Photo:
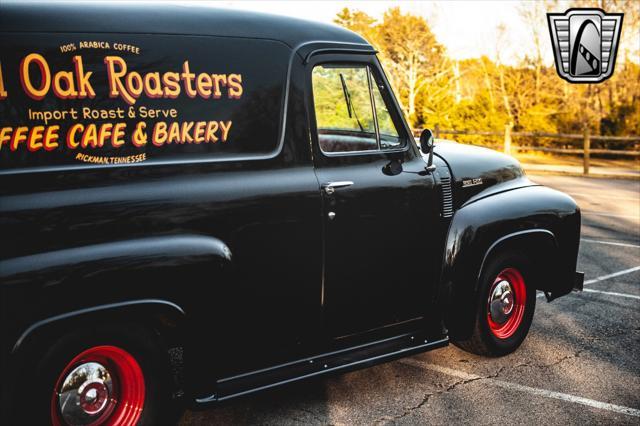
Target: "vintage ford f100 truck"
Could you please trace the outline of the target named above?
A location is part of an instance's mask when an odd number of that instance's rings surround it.
[[[202,406],[311,376],[357,368],[455,343],[468,351],[493,356],[511,353],[523,342],[532,321],[538,289],[550,300],[582,287],[582,274],[576,271],[580,226],[580,210],[569,196],[529,181],[515,159],[484,148],[434,140],[428,129],[416,144],[372,46],[357,34],[332,26],[280,17],[193,6],[135,4],[21,3],[0,3],[0,285],[1,418],[13,423],[94,424],[157,424],[174,400]]]

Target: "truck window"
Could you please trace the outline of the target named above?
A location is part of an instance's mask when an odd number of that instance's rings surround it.
[[[378,148],[368,79],[369,79],[367,66],[353,67],[355,66],[341,67],[324,65],[315,67],[312,74],[313,90],[317,125],[321,150],[328,152],[337,152],[374,150]]]
[[[342,65],[324,64],[314,67],[312,74],[313,95],[319,144],[322,151],[326,153],[355,152],[397,148],[401,145],[401,139],[380,90],[379,85],[369,67],[365,65]]]
[[[373,83],[373,97],[375,105],[375,110],[379,129],[381,149],[401,147],[401,139],[385,102],[380,91],[380,84],[377,83],[375,78],[372,78]]]

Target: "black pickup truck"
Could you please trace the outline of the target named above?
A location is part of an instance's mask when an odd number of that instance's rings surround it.
[[[534,313],[537,289],[550,300],[582,287],[582,274],[576,272],[581,213],[571,197],[527,180],[517,160],[490,150],[437,140],[426,130],[417,145],[372,46],[356,34],[336,27],[281,17],[193,6],[108,3],[17,3],[3,0],[0,8],[0,375],[2,418],[13,424],[162,424],[171,401],[179,400],[197,407],[312,376],[353,369],[455,343],[472,352],[498,357],[516,350],[526,336]]]

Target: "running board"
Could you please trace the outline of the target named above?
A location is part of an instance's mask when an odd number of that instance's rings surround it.
[[[349,348],[291,362],[260,370],[218,380],[216,385],[218,393],[204,398],[195,399],[198,405],[219,402],[282,385],[313,377],[331,373],[350,371],[379,364],[388,361],[446,346],[450,340],[446,336],[437,340],[430,340],[422,333],[409,333]]]

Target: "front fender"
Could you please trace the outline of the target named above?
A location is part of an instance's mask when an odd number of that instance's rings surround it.
[[[441,284],[445,321],[453,337],[464,339],[470,335],[474,320],[479,278],[483,267],[491,256],[501,250],[517,250],[525,253],[538,269],[553,271],[552,276],[544,280],[536,279],[536,288],[550,292],[555,296],[569,293],[573,287],[579,242],[580,216],[579,209],[573,199],[565,194],[542,186],[528,186],[495,194],[466,204],[455,213],[448,232],[444,254]]]

